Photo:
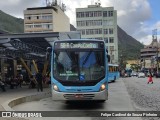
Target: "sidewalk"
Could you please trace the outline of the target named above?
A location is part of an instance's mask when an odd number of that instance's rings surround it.
[[[34,94],[38,93],[36,88],[34,89],[29,89],[28,86],[29,85],[25,86],[22,86],[22,88],[18,87],[18,88],[11,89],[8,87],[6,88],[6,92],[4,92],[0,91],[0,111],[5,111],[2,106],[3,103],[9,100],[19,97],[23,96],[27,96],[36,93]],[[51,88],[44,88],[44,92],[48,90],[49,89]]]

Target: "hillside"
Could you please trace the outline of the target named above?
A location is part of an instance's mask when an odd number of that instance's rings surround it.
[[[118,35],[119,45],[118,43],[119,49],[119,56],[122,55],[125,57],[123,58],[130,59],[136,59],[140,57],[140,49],[143,48],[143,45],[135,39],[127,34],[127,33],[118,26],[117,32],[118,30]],[[7,14],[0,10],[0,30],[7,31],[10,33],[23,33],[24,29],[23,23],[23,19],[20,19]],[[76,31],[76,29],[71,23],[70,25],[70,30],[72,31]]]
[[[140,56],[140,49],[144,48],[144,45],[142,44],[138,41],[129,35],[123,30],[118,26],[117,28],[118,34],[118,38],[119,42],[118,40],[119,44],[118,43],[119,51],[119,56],[121,55],[125,56],[123,57],[130,60],[138,59]]]
[[[23,33],[24,30],[23,25],[23,19],[17,18],[5,13],[4,12],[0,10],[0,30],[4,30],[7,31],[11,33]]]

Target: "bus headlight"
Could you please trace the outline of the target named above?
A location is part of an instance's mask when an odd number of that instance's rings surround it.
[[[100,87],[100,91],[102,91],[106,89],[106,84],[102,84]]]
[[[56,91],[60,91],[59,90],[57,85],[53,85],[53,89]]]

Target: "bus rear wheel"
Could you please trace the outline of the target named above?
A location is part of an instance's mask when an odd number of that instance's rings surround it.
[[[98,100],[99,103],[103,103],[107,100]]]

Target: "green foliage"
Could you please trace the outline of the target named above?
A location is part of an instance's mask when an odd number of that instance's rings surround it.
[[[138,41],[132,37],[130,36],[118,26],[117,28],[118,34],[118,42],[119,56],[122,55],[124,55],[122,56],[126,59],[124,60],[132,60],[139,59],[140,57],[140,51],[143,47],[144,49],[144,45],[142,44]]]
[[[24,27],[23,23],[24,25],[23,19],[17,18],[7,14],[0,10],[0,29],[3,30],[8,31],[10,33],[23,33],[24,31]]]

